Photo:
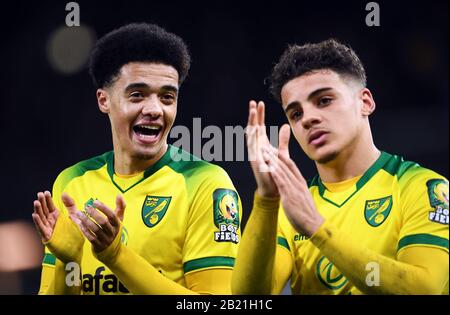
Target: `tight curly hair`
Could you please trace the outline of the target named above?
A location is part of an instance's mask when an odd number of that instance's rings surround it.
[[[159,26],[154,24],[140,23],[133,23],[121,27],[110,32],[97,41],[91,53],[89,65],[89,72],[97,89],[110,86],[116,80],[122,66],[130,62],[157,62],[172,66],[177,70],[179,77],[179,85],[183,82],[187,75],[190,67],[191,58],[187,47],[183,40],[178,36],[165,30]]]
[[[283,53],[279,61],[274,67],[271,74],[268,79],[269,87],[269,91],[276,100],[281,103],[281,91],[283,86],[289,81],[304,74],[315,70],[328,69],[332,70],[343,77],[349,77],[356,80],[365,87],[366,85],[366,75],[364,67],[362,63],[354,51],[349,47],[341,43],[334,39],[330,39],[317,43],[308,43],[302,46],[296,45],[290,45]]]

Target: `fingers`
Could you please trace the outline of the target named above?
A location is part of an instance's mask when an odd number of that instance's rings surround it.
[[[75,202],[67,193],[63,192],[61,199],[63,203],[69,212],[69,214],[75,215],[77,213],[77,209],[75,203]]]
[[[57,209],[54,204],[52,198],[51,193],[49,191],[45,191],[44,194],[48,209],[50,213],[51,213],[58,210]]]
[[[37,213],[33,213],[32,216],[33,221],[37,230],[41,237],[44,241],[48,241],[49,238],[46,232],[47,232],[47,228],[45,224],[42,221],[40,217]]]
[[[265,124],[265,106],[264,102],[260,101],[259,100],[257,107],[257,121],[259,126],[264,126]]]
[[[292,173],[296,178],[296,179],[305,184],[306,184],[306,181],[301,173],[299,169],[296,165],[294,161],[287,156],[280,153],[279,158],[282,164],[286,165],[287,167]]]
[[[35,200],[33,204],[35,213],[39,216],[41,220],[45,225],[49,225],[47,218],[44,213],[42,205],[40,201],[39,200]],[[38,197],[39,199],[39,195],[38,193]]]
[[[281,128],[279,132],[279,152],[289,158],[289,146],[290,132],[290,127],[288,124],[284,124]]]
[[[85,208],[85,209],[88,214],[88,219],[90,219],[94,224],[99,225],[101,229],[108,233],[112,230],[112,228],[108,218],[107,218],[94,208],[90,205]]]
[[[44,213],[45,218],[47,218],[49,214],[49,211],[47,207],[46,199],[44,193],[40,192],[38,192],[37,197],[40,204],[42,211],[43,215]]]
[[[266,147],[264,150],[264,154],[268,164],[272,171],[270,174],[275,173],[280,176],[281,180],[289,185],[298,186],[300,182],[298,180],[293,172],[289,168],[286,164],[285,160],[282,160],[281,154],[278,154],[278,152],[275,148],[271,147]]]
[[[96,235],[93,234],[83,223],[81,218],[82,216],[86,217],[85,215],[80,212],[78,212],[82,215],[79,215],[80,222],[79,226],[81,231],[86,238],[92,243],[97,243],[97,239]]]
[[[279,166],[275,160],[271,157],[266,159],[269,161],[267,163],[269,167],[271,177],[275,183],[276,186],[281,196],[286,194],[287,186],[287,181],[286,177],[284,177],[280,171]]]
[[[89,241],[94,242],[92,243],[99,242],[103,241],[108,238],[102,228],[85,214],[81,212],[77,212],[78,217],[81,221],[80,225],[79,225],[82,231],[84,230],[89,232],[91,234],[85,234]],[[86,206],[87,211],[91,211],[87,209],[91,208],[93,207],[88,206],[87,208]],[[95,212],[95,210],[92,211]],[[90,237],[87,236],[89,235]]]
[[[106,216],[109,222],[112,226],[119,226],[120,224],[119,220],[114,212],[109,208],[101,202],[99,200],[95,200],[94,202],[94,206]]]
[[[253,100],[252,99],[249,103],[249,109],[248,126],[255,126],[257,122],[257,118],[256,120],[257,114],[257,110],[256,112],[257,105],[255,101]]]
[[[111,244],[120,230],[120,222],[117,213],[123,219],[124,210],[126,205],[121,195],[116,197],[116,203],[117,207],[116,212],[114,212],[104,204],[98,200],[95,200],[93,206],[87,206],[86,208],[87,216],[85,213],[78,211],[77,215],[80,221],[80,228],[83,234],[92,244],[94,251],[98,252],[101,251]]]
[[[123,222],[126,205],[125,201],[122,195],[118,194],[116,198],[116,208],[115,213],[119,220]]]
[[[248,154],[249,162],[256,161],[257,155],[257,143],[256,139],[257,125],[257,109],[256,111],[257,106],[256,102],[252,100],[252,101],[249,102],[249,114],[248,123],[245,131],[247,144]]]

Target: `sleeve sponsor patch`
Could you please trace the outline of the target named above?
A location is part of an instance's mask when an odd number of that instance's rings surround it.
[[[432,179],[427,181],[428,195],[430,204],[433,209],[434,210],[429,212],[429,221],[449,225],[449,186],[447,181],[443,179]]]
[[[219,231],[214,232],[214,240],[217,242],[226,242],[239,243],[239,237],[238,233],[239,225],[239,207],[238,196],[235,191],[228,189],[216,189],[213,193],[213,208],[214,223],[217,228],[219,228]]]

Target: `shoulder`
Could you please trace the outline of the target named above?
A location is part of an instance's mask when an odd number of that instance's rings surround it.
[[[422,166],[416,162],[404,160],[401,156],[396,155],[392,155],[388,162],[382,168],[387,172],[396,177],[400,187],[404,189],[410,188],[418,184],[420,185],[425,184],[428,186],[434,182],[447,182],[448,186],[448,180],[443,176],[432,170]]]
[[[111,150],[102,154],[79,162],[73,165],[68,167],[61,172],[59,174],[56,180],[55,179],[54,187],[57,187],[62,190],[66,187],[69,182],[78,177],[83,176],[86,172],[99,169],[99,168],[103,167],[112,156],[113,154]]]
[[[174,171],[181,174],[185,177],[186,181],[201,181],[211,179],[229,178],[228,174],[224,169],[217,165],[210,163],[199,158],[179,148],[173,146],[169,146],[171,161],[166,165]]]
[[[408,204],[410,209],[414,209],[419,205],[427,204],[427,210],[430,204],[433,207],[439,205],[443,206],[448,210],[448,180],[440,174],[432,170],[422,166],[417,163],[410,161],[406,161],[400,156],[393,155],[382,169],[395,176],[399,192],[404,204]]]

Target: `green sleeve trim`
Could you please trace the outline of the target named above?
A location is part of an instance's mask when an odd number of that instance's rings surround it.
[[[290,252],[290,248],[286,239],[282,237],[277,237],[277,244],[282,246],[289,250]]]
[[[77,177],[83,176],[86,172],[95,170],[99,169],[105,165],[107,160],[109,156],[113,156],[113,152],[109,151],[99,156],[94,157],[90,159],[82,161],[64,170],[60,175],[60,188],[62,192],[71,180]]]
[[[213,267],[234,267],[235,262],[235,258],[231,257],[227,257],[218,256],[214,257],[208,257],[196,259],[186,262],[183,267],[185,273],[200,269],[205,269]]]
[[[55,265],[56,261],[56,257],[52,254],[46,253],[44,256],[43,260],[43,264]]]
[[[404,247],[411,245],[415,245],[419,244],[426,245],[432,245],[445,248],[448,250],[449,248],[449,240],[445,238],[439,237],[434,235],[426,234],[416,234],[412,235],[409,235],[402,238],[399,242],[397,251],[398,251]]]
[[[209,166],[214,165],[207,162],[187,152],[180,148],[170,145],[168,151],[170,160],[168,166],[173,170],[178,173],[182,174],[186,177],[190,177],[192,172],[197,169],[205,166]]]

